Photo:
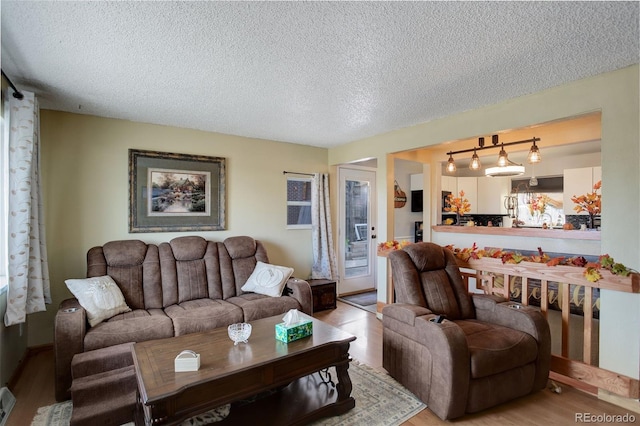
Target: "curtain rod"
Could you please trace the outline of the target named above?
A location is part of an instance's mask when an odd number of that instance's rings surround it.
[[[16,87],[11,81],[8,76],[3,72],[5,71],[0,70],[0,71],[2,75],[7,81],[10,86],[13,90],[13,94],[14,98],[18,99],[22,99],[25,97],[24,96]]]
[[[310,173],[295,172],[287,171],[283,171],[283,174],[295,174],[299,175],[314,176],[314,174]]]

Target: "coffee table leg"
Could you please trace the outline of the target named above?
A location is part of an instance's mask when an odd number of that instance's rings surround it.
[[[337,402],[345,401],[350,397],[352,389],[352,383],[348,373],[349,363],[348,361],[338,365],[336,365],[336,370],[338,382],[336,387],[338,393]]]

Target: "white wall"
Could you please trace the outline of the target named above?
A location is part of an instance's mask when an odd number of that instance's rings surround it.
[[[417,221],[422,221],[423,212],[411,212],[411,186],[410,179],[412,174],[423,174],[423,164],[417,162],[398,159],[395,159],[395,170],[394,168],[395,179],[407,196],[407,202],[404,207],[398,208],[394,208],[393,212],[394,216],[394,235],[392,239],[399,240],[405,240],[413,242],[414,232],[414,223]]]
[[[199,235],[218,242],[230,236],[249,235],[264,242],[272,263],[289,265],[295,269],[294,275],[304,278],[309,276],[312,262],[310,230],[286,230],[286,177],[282,171],[310,172],[327,172],[327,149],[238,137],[185,129],[43,110],[41,116],[42,161],[46,224],[53,304],[49,306],[47,312],[30,315],[28,322],[29,347],[52,342],[54,314],[60,301],[71,296],[63,281],[68,278],[84,277],[86,273],[86,253],[89,248],[117,239],[139,239],[149,243],[159,243],[183,235]],[[158,151],[226,157],[227,171],[227,230],[207,232],[128,233],[128,152],[130,148]]]
[[[385,187],[388,183],[386,157],[389,153],[405,151],[510,129],[517,129],[596,111],[602,111],[602,179],[606,186],[606,195],[603,199],[601,252],[609,254],[618,261],[633,269],[640,270],[640,228],[637,224],[640,213],[640,142],[639,73],[637,64],[621,70],[607,73],[518,98],[358,141],[328,150],[330,165],[351,161],[356,158],[371,157],[378,158],[379,218],[378,227],[380,238],[384,240],[387,229],[387,191]],[[639,377],[640,359],[640,295],[602,291],[601,296],[601,315],[600,366],[635,378]],[[386,281],[386,262],[378,262],[378,281]]]

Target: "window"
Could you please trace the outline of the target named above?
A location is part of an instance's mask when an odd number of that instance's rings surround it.
[[[311,192],[312,178],[301,178],[287,177],[287,229],[311,229]]]

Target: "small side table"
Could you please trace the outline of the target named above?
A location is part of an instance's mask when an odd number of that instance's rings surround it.
[[[329,309],[336,309],[336,281],[323,279],[309,279],[307,281],[311,288],[313,299],[313,311],[316,312]]]

